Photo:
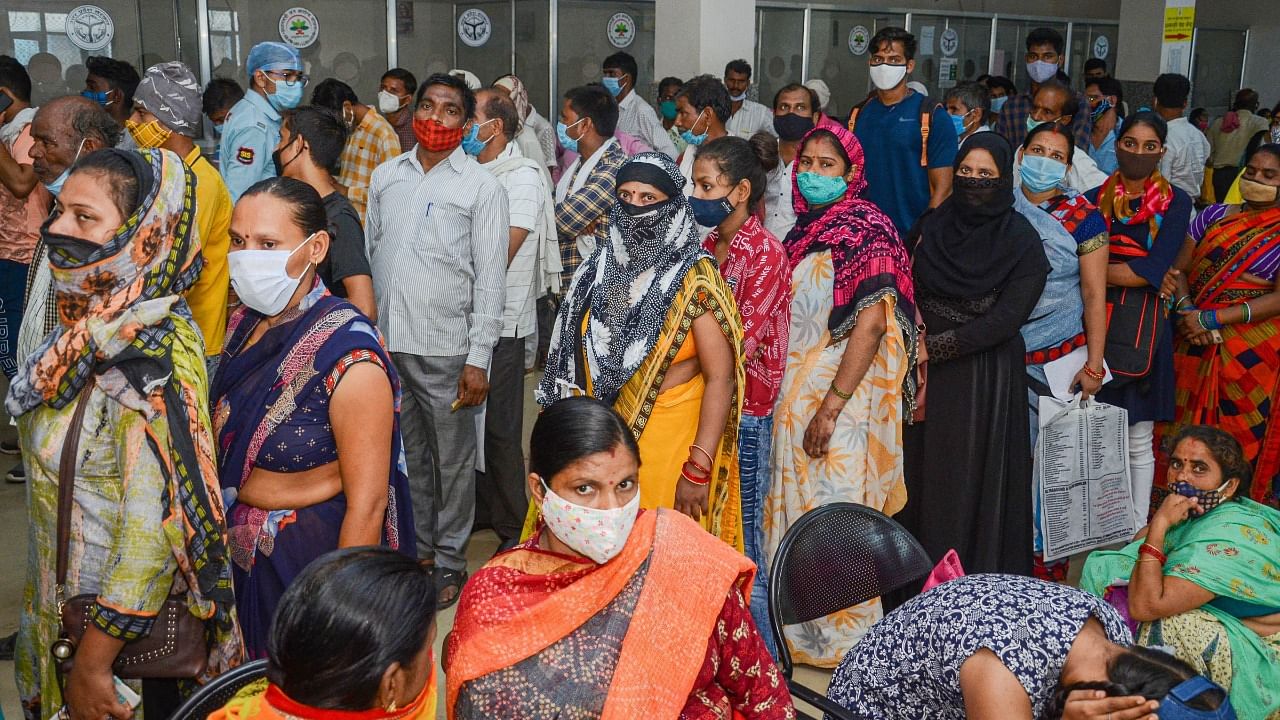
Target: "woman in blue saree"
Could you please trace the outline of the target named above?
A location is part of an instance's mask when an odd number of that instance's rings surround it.
[[[276,178],[256,184],[242,196],[233,213],[229,259],[232,284],[244,305],[231,317],[212,398],[221,485],[226,506],[236,599],[249,656],[264,657],[269,629],[278,602],[290,583],[311,561],[338,547],[383,544],[413,555],[413,523],[398,422],[400,385],[377,330],[353,305],[328,293],[314,271],[328,250],[328,225],[321,198],[310,186],[292,179]]]

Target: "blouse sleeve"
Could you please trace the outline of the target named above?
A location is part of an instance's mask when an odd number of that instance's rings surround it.
[[[1228,206],[1224,204],[1215,204],[1207,207],[1203,210],[1190,222],[1187,234],[1198,245],[1202,240],[1208,228],[1224,217]]]
[[[1039,301],[1047,280],[1047,272],[1039,271],[1048,265],[1042,245],[1024,254],[1013,272],[1013,279],[1003,288],[991,309],[985,314],[959,327],[936,334],[926,334],[925,339],[930,363],[940,363],[984,351],[1005,342],[1017,334]]]
[[[1146,280],[1149,285],[1155,289],[1160,287],[1165,275],[1173,264],[1184,243],[1188,228],[1192,208],[1191,199],[1182,189],[1174,188],[1172,201],[1164,216],[1161,226],[1147,256],[1130,260],[1127,264],[1134,273]]]
[[[148,635],[161,607],[169,595],[178,565],[164,528],[165,516],[162,500],[167,484],[165,473],[154,450],[155,444],[145,420],[138,412],[123,409],[118,413],[109,411],[108,422],[115,421],[114,438],[122,486],[118,523],[112,538],[112,548],[102,573],[101,589],[89,616],[92,625],[113,638],[130,641]]]
[[[749,360],[754,357],[758,349],[768,338],[769,330],[775,326],[771,319],[786,311],[790,300],[790,282],[789,261],[776,242],[765,243],[763,252],[758,260],[752,264],[757,271],[749,273],[743,278],[745,287],[740,288],[736,295],[744,299],[743,304],[751,303],[751,319],[744,318],[744,341],[743,356]]]
[[[709,641],[706,659],[695,683],[695,688],[680,716],[680,720],[727,720],[738,714],[754,720],[794,720],[796,713],[787,685],[754,625],[743,594],[735,584],[729,592]]]

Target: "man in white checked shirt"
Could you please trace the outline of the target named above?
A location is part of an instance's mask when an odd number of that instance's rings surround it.
[[[503,325],[509,220],[507,196],[501,184],[461,150],[461,140],[472,124],[476,97],[461,79],[438,73],[420,86],[412,111],[416,149],[376,168],[371,179],[366,222],[366,239],[381,327],[403,384],[401,430],[406,451],[420,559],[434,563],[440,608],[452,606],[466,577],[465,551],[475,511],[476,420],[489,388],[487,374]]]

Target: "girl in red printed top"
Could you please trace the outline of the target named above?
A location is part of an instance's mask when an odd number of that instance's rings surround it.
[[[767,171],[777,165],[776,141],[772,141],[772,157],[767,157],[771,144],[724,136],[698,148],[693,170],[694,189],[690,201],[697,223],[714,230],[704,239],[704,250],[714,255],[723,276],[732,289],[745,328],[743,345],[746,381],[739,437],[740,478],[745,553],[758,567],[751,606],[757,627],[773,655],[777,654],[767,616],[766,570],[763,555],[762,501],[768,491],[773,424],[773,410],[781,386],[786,363],[791,300],[789,263],[780,241],[763,226],[756,211],[767,187]]]

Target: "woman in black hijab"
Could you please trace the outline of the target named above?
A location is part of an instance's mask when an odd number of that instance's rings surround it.
[[[914,244],[913,272],[919,310],[927,329],[928,387],[925,421],[906,430],[905,466],[909,501],[899,517],[936,561],[954,547],[967,573],[998,572],[1030,575],[1032,571],[1032,463],[1024,346],[1020,331],[1039,299],[1050,269],[1039,234],[1014,208],[1013,148],[996,132],[971,135],[957,155],[952,196],[919,221],[908,245]]]

